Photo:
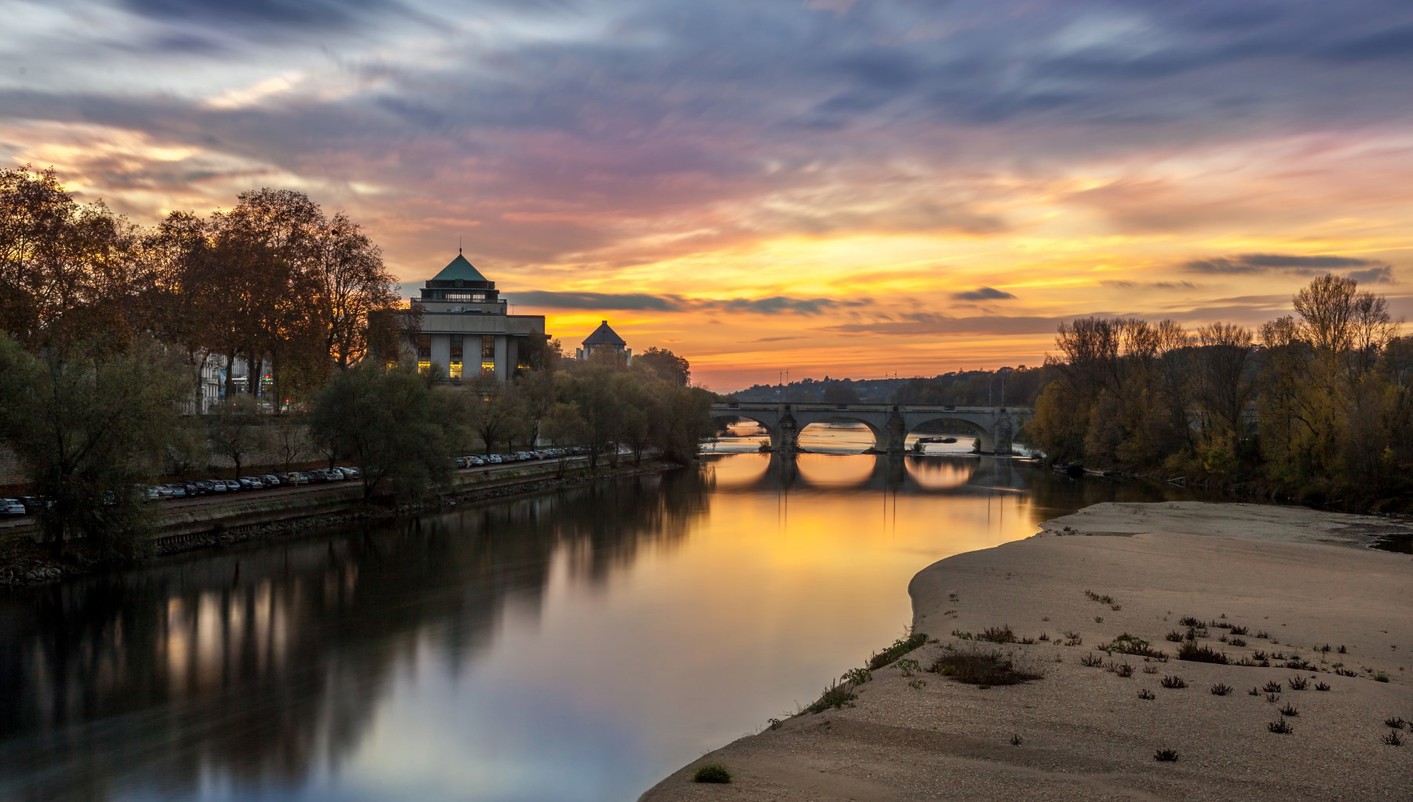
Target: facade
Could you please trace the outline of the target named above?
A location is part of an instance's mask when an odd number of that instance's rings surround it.
[[[419,369],[428,371],[433,363],[442,366],[449,381],[458,382],[484,377],[507,381],[528,353],[528,345],[534,338],[545,340],[545,317],[537,315],[510,315],[505,300],[500,299],[494,283],[481,274],[459,251],[458,256],[425,284],[420,297],[411,302],[420,317],[420,330],[415,351]]]
[[[632,351],[626,347],[626,343],[609,325],[607,320],[603,320],[600,326],[583,341],[582,347],[576,350],[576,358],[581,361],[589,360],[594,354],[607,352],[613,354],[625,364],[631,363]]]

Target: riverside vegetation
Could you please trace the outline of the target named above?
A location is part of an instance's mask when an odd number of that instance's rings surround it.
[[[289,460],[298,453],[351,461],[361,469],[365,496],[415,497],[432,490],[449,476],[453,455],[540,439],[588,446],[592,469],[604,454],[613,465],[626,450],[636,462],[650,449],[673,461],[690,459],[699,438],[711,434],[710,392],[689,386],[690,363],[667,350],[649,348],[629,365],[607,358],[581,363],[563,359],[557,342],[539,341],[511,383],[472,382],[458,390],[441,381],[438,365],[425,372],[398,362],[406,338],[416,336],[417,315],[390,315],[399,301],[377,246],[344,214],[327,215],[303,193],[268,188],[240,194],[234,209],[205,217],[176,211],[152,228],[136,227],[101,203],[79,203],[52,172],[25,167],[0,171],[0,442],[16,454],[34,493],[52,501],[38,516],[39,532],[56,558],[80,541],[87,556],[121,562],[141,555],[149,522],[138,484],[198,467],[214,452],[241,466],[250,453],[270,448],[261,420],[279,415],[306,425],[280,427],[289,442],[273,444]],[[200,403],[202,366],[214,356],[229,368],[240,356],[257,376],[270,376],[263,404],[227,376],[226,401],[209,415],[181,414]],[[306,431],[300,444],[288,433]]]

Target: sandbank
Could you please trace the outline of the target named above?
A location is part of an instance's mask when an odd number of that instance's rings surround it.
[[[1413,723],[1398,732],[1405,743],[1392,747],[1386,718],[1413,721],[1413,557],[1367,548],[1374,536],[1408,529],[1386,519],[1260,505],[1186,503],[1106,503],[1048,522],[1036,537],[945,559],[922,570],[911,582],[915,630],[936,639],[908,656],[927,668],[946,650],[993,649],[1044,676],[1023,684],[983,688],[922,671],[909,676],[896,664],[874,671],[851,706],[793,717],[714,751],[673,774],[643,795],[645,802],[668,800],[1162,799],[1413,800]],[[1197,642],[1236,661],[1269,662],[1269,667],[1179,661],[1168,633],[1187,634],[1184,617],[1205,623]],[[1147,641],[1169,660],[1098,650],[1124,634]],[[691,775],[705,761],[724,764],[734,779],[727,785],[694,784]],[[1004,626],[1033,644],[980,644],[977,634]],[[1284,720],[1293,733],[1272,733],[1267,726]],[[1162,687],[1168,676],[1184,679],[1186,688]],[[1157,750],[1173,750],[1176,761],[1155,761]],[[1235,689],[1223,697],[1209,691],[1219,683]],[[1266,683],[1283,686],[1271,702]],[[1130,677],[1111,667],[1131,665]]]

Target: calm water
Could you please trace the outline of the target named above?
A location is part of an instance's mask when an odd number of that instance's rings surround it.
[[[827,682],[903,633],[911,614],[906,586],[913,573],[942,557],[1029,536],[1040,521],[1115,496],[1150,500],[1154,491],[1102,482],[1074,483],[1007,460],[954,455],[907,459],[805,454],[792,461],[743,452],[708,457],[700,469],[432,516],[356,532],[175,562],[113,578],[0,597],[0,800],[630,800],[678,766],[814,699]]]

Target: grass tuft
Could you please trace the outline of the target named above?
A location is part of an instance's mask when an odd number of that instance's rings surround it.
[[[930,670],[959,682],[985,687],[1017,684],[1041,678],[1043,674],[1036,668],[1018,667],[1012,656],[1003,653],[999,650],[974,648],[970,650],[954,650],[939,657]]]
[[[1169,675],[1165,675],[1160,681],[1160,685],[1165,688],[1172,689],[1179,689],[1187,687],[1187,683],[1181,677]]]
[[[883,650],[870,656],[866,667],[871,670],[877,670],[897,660],[912,651],[924,645],[927,641],[927,635],[923,633],[915,633],[905,638],[899,638],[894,643]]]
[[[1206,646],[1200,646],[1192,641],[1185,641],[1180,647],[1177,655],[1179,660],[1220,664],[1229,664],[1230,660],[1225,653],[1216,651]]]
[[[1292,734],[1294,730],[1288,723],[1284,717],[1277,721],[1269,722],[1267,726],[1269,732],[1277,734]]]
[[[1161,748],[1155,751],[1154,759],[1159,762],[1174,762],[1178,760],[1179,755],[1175,750],[1168,748]]]
[[[820,698],[815,702],[805,708],[805,712],[813,714],[819,714],[830,708],[839,709],[852,702],[857,698],[850,684],[834,681],[830,686],[826,687]]]
[[[693,778],[694,783],[712,783],[723,784],[732,782],[730,772],[720,763],[707,763],[698,767]]]
[[[1219,696],[1225,696],[1230,694],[1234,689],[1230,686],[1223,683],[1219,683],[1211,686],[1210,691],[1211,694]]]

